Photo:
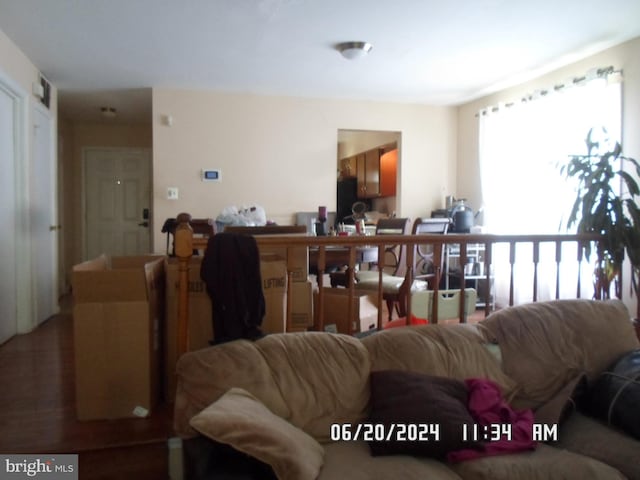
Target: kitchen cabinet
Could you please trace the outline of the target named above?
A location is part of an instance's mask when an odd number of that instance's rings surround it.
[[[396,192],[397,164],[397,149],[387,150],[384,148],[378,147],[359,154],[355,156],[356,162],[356,171],[358,190],[358,198],[362,199],[395,196]]]

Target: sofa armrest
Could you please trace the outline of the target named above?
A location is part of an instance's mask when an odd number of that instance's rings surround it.
[[[324,449],[316,440],[300,429],[273,413],[250,393],[240,388],[232,388],[220,398],[191,419],[190,425],[204,435],[213,440],[230,446],[271,466],[279,480],[312,480],[316,478],[323,464],[324,458]]]

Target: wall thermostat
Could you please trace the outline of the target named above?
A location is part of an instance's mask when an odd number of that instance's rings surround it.
[[[202,181],[211,181],[215,182],[217,181],[221,181],[221,170],[219,169],[203,169],[202,172]]]

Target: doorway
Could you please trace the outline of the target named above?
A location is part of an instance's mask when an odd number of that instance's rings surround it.
[[[30,194],[29,219],[31,231],[32,277],[35,296],[34,312],[36,323],[40,324],[59,311],[58,304],[58,236],[60,229],[57,217],[57,170],[53,145],[54,141],[51,116],[44,106],[38,105],[33,108],[33,167],[30,174]]]
[[[355,201],[365,202],[371,217],[386,216],[392,216],[397,210],[397,198],[399,194],[400,179],[398,174],[400,161],[401,132],[389,131],[355,130],[339,129],[338,134],[337,169],[338,173],[337,196],[338,222],[352,215],[351,207]],[[376,184],[377,188],[381,188],[385,180],[382,157],[374,158],[367,157],[367,153],[372,150],[382,151],[378,147],[394,145],[397,150],[397,156],[394,163],[394,174],[387,176],[392,178],[391,193],[380,190],[371,194],[364,193],[361,183],[369,181]],[[365,167],[371,162],[377,165],[373,170]]]
[[[91,259],[103,254],[114,256],[147,254],[150,250],[150,151],[146,149],[104,148],[87,148],[83,150],[85,178],[84,187],[85,225],[85,259]]]

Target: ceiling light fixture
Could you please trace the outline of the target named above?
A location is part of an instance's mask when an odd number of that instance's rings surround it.
[[[370,52],[373,47],[371,43],[359,41],[353,41],[349,42],[344,42],[336,45],[336,49],[341,53],[343,57],[347,59],[352,60],[358,59],[366,56]]]
[[[100,111],[101,111],[102,116],[106,118],[115,118],[117,112],[115,108],[111,107],[101,107]]]

